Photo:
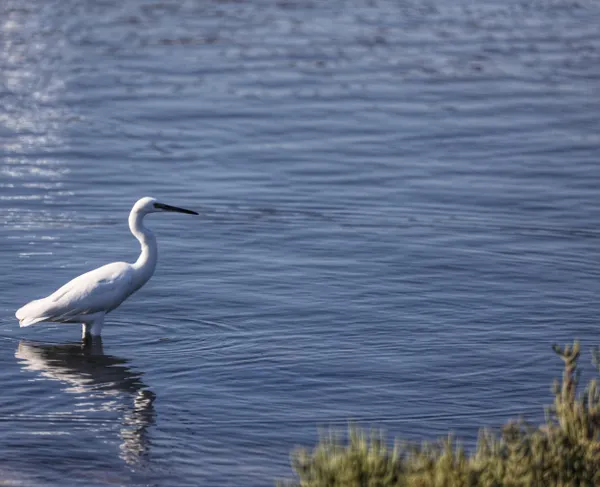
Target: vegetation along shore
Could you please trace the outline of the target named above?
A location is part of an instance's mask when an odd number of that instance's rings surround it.
[[[579,390],[579,377],[577,362],[580,356],[580,346],[577,341],[564,347],[554,346],[554,350],[564,362],[562,381],[555,381],[553,389],[554,401],[546,410],[546,422],[539,426],[533,426],[521,420],[508,422],[497,434],[486,428],[480,431],[477,445],[473,452],[467,453],[451,435],[435,443],[413,444],[396,441],[392,449],[382,434],[370,433],[351,427],[347,441],[334,434],[322,439],[313,450],[299,449],[292,453],[292,465],[297,478],[279,484],[297,487],[444,487],[557,486],[561,487],[600,486],[600,394],[596,379],[590,380],[584,390]],[[600,370],[599,354],[597,349],[593,351],[594,365]]]

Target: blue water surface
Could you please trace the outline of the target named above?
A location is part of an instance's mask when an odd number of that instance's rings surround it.
[[[600,222],[600,5],[590,0],[457,0],[368,0],[144,1],[4,0],[0,5],[0,329],[0,477],[11,485],[62,486],[265,486],[290,475],[289,451],[297,445],[313,446],[321,426],[345,429],[349,420],[409,439],[432,439],[453,429],[469,445],[482,425],[498,426],[517,414],[541,422],[552,382],[562,368],[550,345],[580,338],[585,350],[582,363],[590,372],[588,349],[599,342]],[[145,195],[201,212],[201,216],[151,215],[146,221],[159,237],[160,262],[151,282],[107,318],[102,346],[81,349],[78,326],[49,324],[20,330],[13,311],[29,300],[47,295],[75,275],[114,260],[134,261],[140,248],[126,226],[129,208]]]

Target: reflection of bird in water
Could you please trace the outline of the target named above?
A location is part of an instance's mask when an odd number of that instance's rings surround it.
[[[36,343],[22,340],[19,344],[15,354],[26,370],[38,372],[40,376],[47,379],[59,381],[67,386],[64,391],[82,398],[88,412],[91,403],[100,402],[95,411],[114,411],[122,414],[120,433],[121,441],[121,458],[130,464],[137,464],[148,452],[148,427],[154,424],[155,414],[153,403],[155,396],[140,379],[142,374],[131,369],[126,359],[104,354],[101,337],[95,337],[82,343],[77,343],[57,345]],[[120,398],[133,398],[132,404],[124,403]]]

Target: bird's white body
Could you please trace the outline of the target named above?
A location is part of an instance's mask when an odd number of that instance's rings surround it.
[[[198,213],[159,203],[155,199],[146,197],[136,202],[129,216],[129,226],[131,231],[141,244],[141,253],[136,263],[115,262],[90,271],[75,278],[47,297],[30,302],[15,312],[22,328],[41,322],[79,323],[83,325],[83,335],[101,335],[105,315],[116,308],[132,294],[143,286],[153,274],[156,266],[158,254],[156,240],[153,233],[143,225],[143,219],[146,214],[154,212],[167,211],[195,214]]]

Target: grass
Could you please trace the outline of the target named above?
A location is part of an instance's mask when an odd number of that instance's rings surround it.
[[[546,410],[545,424],[535,427],[521,420],[508,422],[497,434],[486,428],[480,431],[476,449],[468,454],[451,435],[434,443],[413,444],[397,441],[392,449],[382,434],[366,432],[357,428],[351,428],[347,440],[342,440],[339,435],[332,434],[322,439],[313,450],[299,449],[292,453],[292,465],[297,478],[282,484],[297,487],[466,487],[471,486],[494,487],[506,486],[515,487],[561,487],[600,486],[600,395],[596,380],[591,380],[583,392],[578,394],[579,378],[577,363],[580,353],[579,342],[561,348],[555,345],[553,349],[564,362],[563,381],[555,381],[553,389],[554,401]],[[599,369],[599,352],[594,350],[594,362]]]

